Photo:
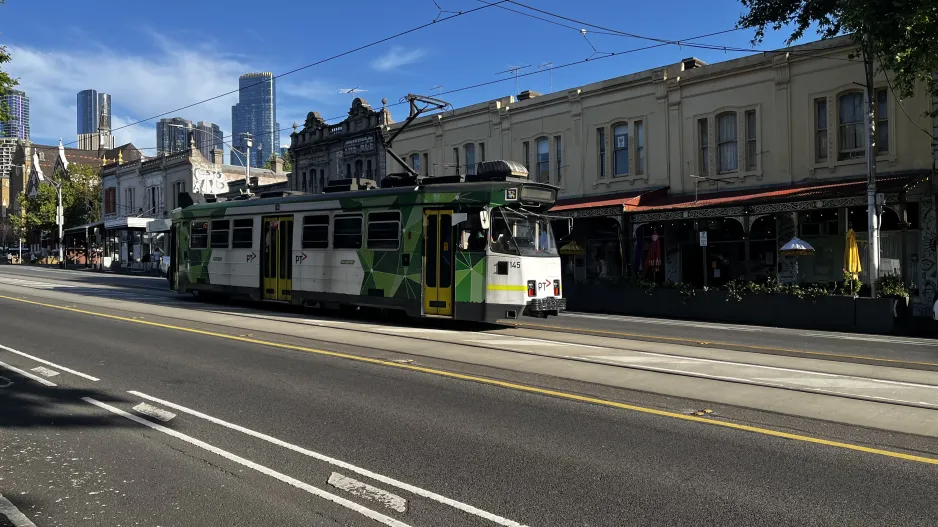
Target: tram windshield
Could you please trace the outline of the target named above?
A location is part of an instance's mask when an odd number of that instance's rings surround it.
[[[494,252],[524,256],[549,257],[555,257],[559,255],[549,219],[540,215],[500,207],[491,212],[490,247]]]

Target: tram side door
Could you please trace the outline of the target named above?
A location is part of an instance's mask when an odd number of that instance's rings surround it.
[[[292,288],[292,257],[293,217],[287,216],[283,217],[263,217],[262,256],[261,267],[263,286],[263,298],[267,300],[290,301]]]
[[[424,210],[424,268],[423,279],[424,313],[428,315],[453,316],[454,245],[453,238],[452,210]]]

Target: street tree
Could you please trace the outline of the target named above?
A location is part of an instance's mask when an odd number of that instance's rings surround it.
[[[865,72],[864,84],[867,97],[867,119],[868,205],[871,295],[875,297],[875,283],[878,274],[879,250],[879,221],[875,203],[875,142],[875,91],[874,78],[877,72],[882,72],[887,78],[895,96],[900,99],[910,97],[923,85],[930,96],[936,93],[936,83],[933,75],[938,69],[938,0],[911,0],[900,2],[857,0],[740,0],[749,12],[742,15],[738,23],[739,27],[755,29],[754,44],[763,42],[767,28],[778,31],[788,27],[791,32],[787,39],[788,46],[800,39],[809,28],[815,26],[823,39],[850,34],[858,48],[853,56],[863,61]]]
[[[6,46],[0,46],[0,122],[5,122],[10,119],[9,108],[5,101],[4,95],[8,94],[10,90],[18,84],[18,81],[10,76],[7,72],[3,71],[2,65],[11,61],[11,57],[7,50]],[[0,5],[4,4],[4,0],[0,0]]]
[[[63,174],[58,172],[53,176],[56,181],[62,181],[62,198],[65,229],[98,221],[101,217],[101,190],[98,169],[74,163],[69,165],[67,173]],[[50,184],[40,184],[36,194],[31,196],[21,193],[17,198],[23,213],[22,217],[15,215],[11,216],[12,223],[19,232],[27,232],[34,229],[56,231],[56,215],[57,197],[55,187]]]

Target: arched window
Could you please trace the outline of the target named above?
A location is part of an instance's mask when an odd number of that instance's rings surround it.
[[[550,183],[549,167],[549,143],[547,138],[540,138],[536,140],[537,163],[536,167],[537,173],[537,182]]]
[[[627,124],[615,125],[613,130],[614,134],[614,176],[623,176],[629,174],[629,130]]]
[[[718,165],[718,173],[726,173],[738,170],[737,116],[735,112],[727,112],[716,116],[717,131],[718,155],[717,161]]]
[[[363,161],[361,160],[356,160],[355,163],[355,176],[360,179],[363,175]]]
[[[859,91],[841,94],[838,98],[838,120],[839,128],[838,132],[839,140],[838,160],[843,160],[864,157],[866,148],[865,141],[864,110],[864,95]]]
[[[416,153],[410,155],[410,166],[415,172],[420,173],[420,155]]]

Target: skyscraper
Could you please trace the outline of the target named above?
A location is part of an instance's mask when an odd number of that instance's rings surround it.
[[[78,92],[77,101],[78,114],[77,125],[77,134],[97,133],[100,126],[110,132],[111,128],[111,95],[104,93],[100,93],[93,89],[89,89]]]
[[[82,90],[77,95],[77,128],[79,148],[90,150],[102,148],[109,149],[114,148],[114,138],[111,134],[111,95],[104,93],[100,93],[92,89]]]
[[[223,132],[218,125],[210,122],[200,121],[194,126],[197,130],[195,139],[199,149],[204,158],[208,160],[213,160],[212,155],[212,150],[217,149],[224,150]]]
[[[271,72],[251,73],[243,75],[239,78],[239,102],[232,107],[232,145],[243,152],[244,146],[241,134],[247,132],[253,135],[253,144],[251,155],[251,167],[263,167],[275,151],[279,153],[280,148],[279,125],[276,119],[276,97],[275,80]],[[243,166],[243,162],[239,153],[231,152],[230,157],[231,164]]]
[[[191,121],[179,117],[165,118],[156,123],[157,154],[170,154],[183,151],[188,149],[188,135],[193,126]]]
[[[29,99],[24,92],[16,90],[10,90],[3,98],[9,110],[10,120],[0,124],[0,137],[7,138],[23,139],[26,140],[30,138],[30,114]]]

